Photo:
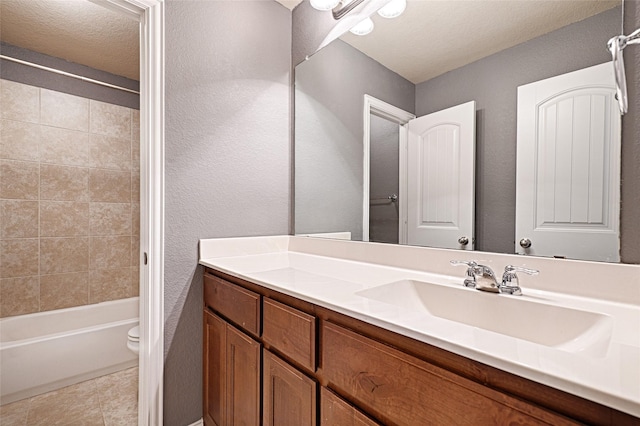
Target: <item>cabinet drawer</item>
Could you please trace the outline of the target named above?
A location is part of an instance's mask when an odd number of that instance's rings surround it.
[[[205,305],[218,312],[229,320],[255,336],[259,336],[260,328],[260,320],[261,310],[260,295],[214,276],[205,274],[204,279],[204,301]]]
[[[321,389],[320,401],[321,411],[321,426],[331,426],[335,425],[346,426],[378,426],[378,423],[370,419],[348,403],[326,388]]]
[[[270,299],[264,297],[263,306],[263,341],[273,348],[310,371],[315,371],[315,351],[316,332],[315,317]]]
[[[321,366],[329,386],[347,395],[364,410],[383,422],[400,425],[453,424],[526,424],[530,425],[543,424],[565,425],[576,424],[561,416],[483,386],[380,343],[333,324],[324,321],[322,331],[322,351]]]

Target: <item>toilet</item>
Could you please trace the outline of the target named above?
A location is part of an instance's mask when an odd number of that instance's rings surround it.
[[[139,354],[139,325],[137,325],[129,330],[128,333],[127,348],[137,355]]]

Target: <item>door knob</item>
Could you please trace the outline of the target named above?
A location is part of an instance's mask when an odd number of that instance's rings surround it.
[[[524,238],[520,240],[519,243],[522,248],[530,248],[532,244],[531,240],[528,238]]]
[[[466,246],[469,242],[469,241],[468,237],[464,236],[463,236],[458,239],[458,243],[463,246]]]

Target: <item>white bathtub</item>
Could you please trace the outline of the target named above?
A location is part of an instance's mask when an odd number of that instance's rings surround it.
[[[0,319],[0,405],[15,401],[137,365],[138,357],[127,349],[127,331],[138,323],[138,297],[114,301]]]

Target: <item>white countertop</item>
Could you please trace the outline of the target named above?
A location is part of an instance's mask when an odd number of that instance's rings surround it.
[[[334,241],[302,237],[276,236],[200,240],[200,264],[358,319],[529,379],[640,417],[640,267],[633,265],[615,265],[590,262],[564,261],[477,252],[468,252],[344,241]],[[510,298],[604,314],[613,319],[609,340],[587,350],[572,351],[565,345],[553,347],[535,343],[432,315],[421,309],[410,309],[365,296],[370,289],[400,280],[417,280],[469,291],[473,297]],[[453,268],[447,261],[454,259],[476,259],[493,266],[499,276],[503,263],[538,268],[542,272],[536,277],[521,277],[524,296],[489,294],[462,287],[465,268]],[[500,318],[501,312],[495,312],[495,320],[509,322],[510,318]],[[593,297],[599,290],[603,297]],[[562,291],[548,291],[556,287]]]

